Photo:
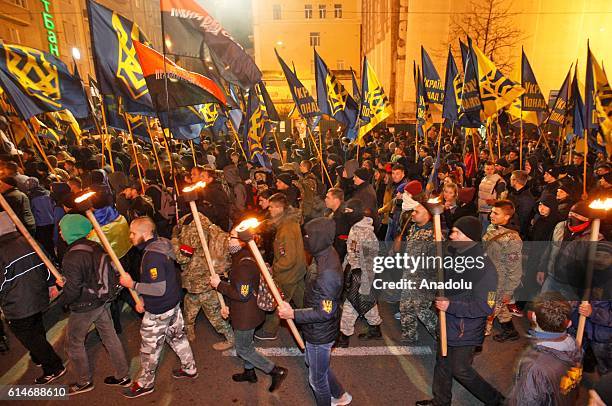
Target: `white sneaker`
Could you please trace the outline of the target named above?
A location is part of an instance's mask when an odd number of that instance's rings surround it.
[[[341,406],[348,405],[350,404],[352,400],[352,396],[347,392],[345,392],[342,396],[342,397],[337,399],[333,397],[331,399],[331,406]]]

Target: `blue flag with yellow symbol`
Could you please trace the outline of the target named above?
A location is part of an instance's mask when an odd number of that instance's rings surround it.
[[[318,53],[314,49],[315,76],[316,80],[317,100],[319,110],[323,113],[333,118],[348,127],[354,127],[358,116],[358,106],[354,99],[350,96],[345,88],[329,69]]]
[[[265,122],[262,106],[256,91],[257,87],[253,87],[249,92],[247,103],[247,109],[243,129],[243,140],[248,159],[252,161],[255,160],[259,160],[258,155],[264,155],[263,140],[266,133]]]
[[[458,103],[458,123],[461,127],[474,128],[480,128],[482,124],[480,117],[483,106],[481,99],[480,87],[479,83],[477,61],[471,46],[471,41],[468,37],[469,47],[464,57],[464,70],[463,75],[455,80],[455,90]],[[464,52],[462,48],[462,58]]]
[[[75,117],[82,118],[88,116],[87,100],[79,79],[74,77],[70,72],[67,65],[51,54],[36,49],[14,44],[0,43],[0,85],[4,90],[10,102],[23,119],[28,119],[38,114],[69,109]]]
[[[423,46],[421,46],[421,61],[424,93],[427,103],[439,105],[443,104],[445,92],[444,91],[444,85],[430,57]]]
[[[280,56],[276,50],[275,51],[276,55],[286,78],[292,96],[299,112],[302,117],[307,118],[321,114],[317,105],[317,104],[304,85],[299,80],[295,72],[291,70],[285,62]]]
[[[569,111],[570,101],[570,82],[571,66],[561,86],[551,110],[546,123],[559,127],[561,127],[565,125],[567,121],[567,116]]]
[[[364,55],[362,78],[362,97],[357,126],[359,127],[357,137],[357,141],[359,145],[364,146],[363,136],[378,124],[386,119],[392,112],[392,107],[374,70],[368,62]]]
[[[455,80],[462,80],[459,76],[457,66],[453,57],[450,46],[449,47],[446,67],[445,82],[445,93],[442,110],[442,116],[445,120],[445,124],[452,127],[452,123],[457,121],[458,103],[455,90]]]

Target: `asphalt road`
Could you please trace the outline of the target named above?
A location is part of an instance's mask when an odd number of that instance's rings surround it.
[[[189,381],[172,379],[170,371],[179,364],[176,355],[166,346],[159,368],[154,393],[137,399],[125,399],[118,388],[103,385],[103,378],[113,372],[105,350],[95,332],[88,334],[87,345],[96,386],[93,391],[71,397],[69,403],[77,405],[153,404],[160,405],[289,405],[294,406],[315,405],[307,380],[307,369],[287,329],[282,328],[277,341],[257,342],[258,347],[271,354],[274,362],[289,369],[289,374],[282,387],[274,394],[268,393],[269,377],[258,371],[259,382],[255,384],[232,382],[231,375],[242,370],[242,363],[229,352],[222,353],[212,349],[211,344],[221,340],[201,313],[196,328],[197,339],[192,345],[200,377]],[[351,339],[351,348],[340,352],[332,357],[332,368],[343,385],[353,396],[352,405],[413,405],[415,401],[429,397],[435,356],[435,342],[420,326],[420,343],[406,348],[400,341],[399,322],[393,319],[394,305],[382,304],[381,309],[384,339],[376,341],[361,341],[354,335]],[[516,342],[500,344],[487,337],[483,352],[475,358],[474,365],[481,375],[502,392],[507,393],[511,386],[514,367],[527,343],[525,337]],[[10,336],[11,351],[0,356],[0,385],[29,384],[41,373],[41,369],[32,364],[27,353],[14,337]],[[139,319],[126,308],[123,314],[123,332],[120,336],[131,363],[131,375],[135,375],[139,367],[138,351],[140,342]],[[46,315],[45,321],[49,327],[48,338],[65,361],[64,340],[67,316],[54,306]],[[453,389],[453,405],[475,405],[481,404],[455,381]],[[73,377],[68,373],[53,384],[69,384]],[[40,401],[35,404],[66,404],[59,401]],[[515,322],[523,332],[524,320],[515,318]],[[359,320],[356,333],[365,328],[365,324]]]

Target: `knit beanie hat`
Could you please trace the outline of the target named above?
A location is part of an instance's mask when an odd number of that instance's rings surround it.
[[[93,228],[93,226],[89,220],[85,217],[79,214],[66,214],[61,220],[59,224],[63,238],[69,244],[71,244],[78,239],[86,237],[91,231]]]
[[[361,167],[354,171],[354,175],[365,182],[369,182],[371,178],[372,175],[370,171],[366,168]]]
[[[290,173],[282,173],[277,176],[277,180],[278,180],[287,185],[287,186],[291,186],[293,178]]]
[[[455,221],[453,225],[469,238],[473,241],[481,241],[481,236],[482,226],[478,218],[470,216],[464,216]]]
[[[587,201],[581,200],[572,206],[570,210],[572,212],[587,218],[591,219],[594,217],[593,214],[593,210],[589,207],[589,203]]]
[[[415,180],[409,182],[401,184],[398,188],[398,192],[403,193],[405,192],[410,194],[411,196],[415,196],[419,195],[422,191],[422,186],[420,182]]]

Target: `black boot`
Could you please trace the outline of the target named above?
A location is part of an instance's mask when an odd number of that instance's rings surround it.
[[[4,336],[5,335],[0,335],[0,353],[5,353],[9,352],[9,344],[8,337]]]
[[[338,337],[336,341],[333,346],[335,348],[348,348],[349,346],[350,336],[348,336],[340,332]]]
[[[367,340],[377,340],[382,338],[382,334],[381,332],[380,325],[373,326],[368,324],[368,328],[367,332],[359,334],[358,336],[360,339]]]
[[[275,366],[273,370],[270,373],[271,378],[272,376],[272,380],[271,384],[269,388],[269,392],[273,392],[280,387],[281,384],[286,377],[288,372],[286,368]]]
[[[257,377],[254,369],[245,369],[243,373],[237,374],[232,375],[232,379],[236,382],[245,382],[256,383],[257,381]]]
[[[519,339],[519,334],[515,328],[513,324],[512,320],[508,322],[501,323],[502,328],[502,332],[493,336],[493,339],[498,342],[515,341]]]

